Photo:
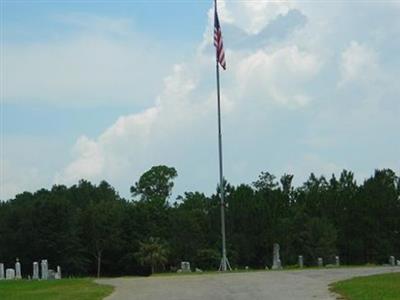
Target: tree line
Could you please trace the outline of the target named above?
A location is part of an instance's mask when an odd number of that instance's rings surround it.
[[[181,261],[190,261],[193,268],[214,270],[218,268],[220,257],[220,206],[219,187],[210,197],[200,192],[186,192],[174,201],[170,198],[177,172],[174,168],[166,166],[155,166],[143,174],[131,187],[132,199],[123,199],[112,186],[104,181],[96,185],[84,179],[74,186],[54,185],[50,190],[42,189],[33,193],[24,192],[7,201],[0,202],[0,261],[11,265],[18,256],[24,269],[31,272],[32,262],[45,258],[51,263],[63,266],[63,274],[80,276],[93,275],[109,275],[148,274],[152,272],[176,270]],[[318,256],[328,263],[334,261],[334,256],[339,255],[343,264],[386,263],[390,254],[400,258],[400,179],[391,169],[378,170],[361,184],[357,184],[352,172],[343,170],[338,178],[333,175],[329,178],[312,174],[301,187],[292,186],[293,175],[286,174],[278,179],[268,172],[262,172],[257,180],[251,184],[231,185],[225,181],[227,250],[229,260],[233,267],[263,268],[272,264],[273,243],[280,243],[282,265],[296,265],[298,255],[303,255],[306,265],[316,265]]]

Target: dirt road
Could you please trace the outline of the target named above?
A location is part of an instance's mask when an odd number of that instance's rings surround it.
[[[400,267],[375,267],[369,268],[364,267],[358,268],[314,269],[309,270],[253,272],[239,273],[185,275],[169,276],[156,276],[145,278],[119,278],[98,280],[99,283],[113,284],[117,290],[105,300],[125,300],[129,299],[138,300],[181,300],[185,299],[196,300],[246,300],[250,299],[277,300],[306,300],[315,299],[332,300],[337,298],[328,291],[328,285],[333,282],[353,277],[392,272],[400,272]]]

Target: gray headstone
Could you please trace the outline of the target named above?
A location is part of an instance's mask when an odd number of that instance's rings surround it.
[[[56,272],[54,270],[50,269],[48,271],[48,280],[55,280],[56,278]]]
[[[335,266],[338,267],[340,266],[340,260],[339,256],[335,256]]]
[[[6,269],[6,278],[7,280],[11,280],[15,279],[15,270],[11,268],[7,268],[9,269]]]
[[[317,261],[318,268],[319,267],[323,267],[323,260],[320,256]]]
[[[181,263],[181,268],[182,272],[191,272],[190,263],[191,262],[183,261]]]
[[[298,258],[298,264],[300,268],[303,268],[304,266],[303,256],[301,255],[299,255]]]
[[[55,279],[61,279],[62,278],[61,271],[61,267],[59,266],[57,266],[57,271],[55,275]]]
[[[400,266],[400,260],[397,260],[397,266]]]
[[[43,280],[47,280],[49,276],[48,271],[48,264],[47,260],[43,259],[45,260],[41,260],[41,275],[42,275],[41,279]]]
[[[4,280],[5,276],[4,271],[4,264],[2,263],[0,263],[0,280]]]
[[[15,269],[15,278],[18,279],[22,279],[21,269],[21,265],[18,258],[16,258]]]
[[[200,268],[195,268],[195,272],[201,273],[204,271],[200,269],[198,269]]]
[[[394,256],[390,256],[389,259],[389,263],[391,266],[395,266],[395,257]]]
[[[33,262],[33,274],[32,279],[37,280],[39,279],[39,266],[38,262]]]
[[[273,263],[272,268],[273,270],[280,269],[282,268],[281,263],[279,251],[280,251],[280,247],[279,244],[275,243],[273,245]]]

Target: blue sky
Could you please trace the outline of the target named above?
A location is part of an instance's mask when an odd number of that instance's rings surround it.
[[[31,191],[57,183],[71,185],[83,177],[96,183],[105,178],[124,196],[129,196],[129,187],[144,171],[157,164],[166,164],[176,167],[179,175],[174,195],[197,189],[207,193],[214,191],[218,180],[215,97],[215,77],[213,63],[211,1],[183,1],[2,1],[1,86],[2,129],[0,199],[4,200],[26,190]],[[219,4],[228,68],[221,76],[222,93],[225,175],[233,184],[253,182],[261,171],[268,171],[279,176],[285,173],[295,174],[295,184],[300,185],[311,172],[328,176],[346,169],[354,171],[359,182],[371,175],[375,168],[391,168],[400,174],[400,141],[398,130],[400,123],[400,89],[397,83],[400,73],[400,1],[264,1],[260,0],[238,1],[221,0]]]

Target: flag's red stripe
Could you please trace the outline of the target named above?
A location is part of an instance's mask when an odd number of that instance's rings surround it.
[[[225,56],[223,45],[222,34],[221,30],[217,24],[214,24],[214,45],[216,48],[216,55],[217,61],[221,66],[224,69],[226,69],[226,65]]]

